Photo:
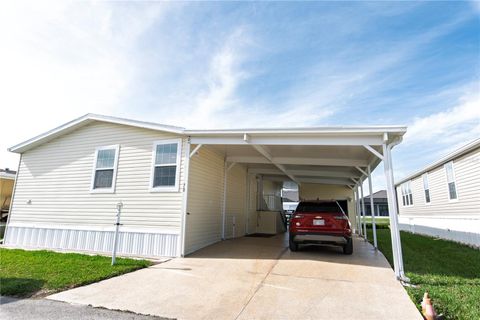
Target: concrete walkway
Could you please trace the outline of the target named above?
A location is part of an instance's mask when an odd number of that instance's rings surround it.
[[[312,247],[293,253],[288,250],[285,235],[269,238],[244,238],[224,241],[201,250],[185,258],[179,258],[138,271],[90,285],[56,294],[47,298],[73,303],[83,304],[179,319],[391,319],[422,319],[403,287],[394,278],[394,273],[381,253],[375,252],[371,245],[360,239],[355,239],[353,256],[342,255],[340,248]]]

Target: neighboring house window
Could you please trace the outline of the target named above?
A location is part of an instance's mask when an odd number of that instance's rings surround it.
[[[428,175],[427,173],[423,175],[423,182],[425,198],[425,201],[427,204],[431,202],[430,195],[429,186]]]
[[[404,206],[409,206],[413,205],[413,197],[411,189],[411,181],[409,181],[401,185],[403,207]]]
[[[458,198],[457,193],[455,178],[455,176],[453,166],[453,162],[450,162],[446,164],[445,165],[447,180],[448,187],[449,197],[450,200],[454,200]]]
[[[151,183],[151,191],[178,191],[179,179],[179,174],[181,151],[181,139],[175,139],[173,140],[166,140],[155,142],[153,150],[153,163]]]
[[[94,192],[114,192],[115,188],[117,166],[118,162],[119,145],[100,147],[96,149],[94,165],[94,170],[91,190]]]

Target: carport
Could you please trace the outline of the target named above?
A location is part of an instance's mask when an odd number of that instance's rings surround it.
[[[232,187],[227,181],[229,171],[240,163],[246,170],[247,189],[244,201],[248,207],[253,200],[249,190],[251,178],[272,181],[293,181],[299,185],[300,195],[306,198],[340,199],[334,195],[324,193],[329,189],[342,190],[342,195],[349,194],[345,198],[349,203],[349,217],[357,234],[367,239],[365,219],[360,216],[365,212],[365,206],[369,205],[374,213],[373,198],[366,205],[363,201],[363,182],[368,179],[369,190],[372,195],[371,172],[383,161],[387,190],[395,274],[398,280],[405,280],[397,214],[397,206],[394,186],[391,149],[400,143],[407,127],[395,126],[370,126],[368,127],[334,127],[279,129],[196,130],[185,130],[190,139],[186,149],[187,159],[184,173],[189,176],[190,161],[201,151],[207,149],[223,157],[223,191],[221,233],[222,239],[226,238],[225,226],[228,219],[227,209],[228,205],[227,195]],[[182,231],[182,254],[186,254],[185,245],[185,237],[189,232],[187,215],[189,198],[185,197]],[[184,185],[190,199],[192,178]],[[372,215],[374,244],[377,248],[376,237],[375,219]],[[248,210],[244,229],[249,233],[249,215]]]

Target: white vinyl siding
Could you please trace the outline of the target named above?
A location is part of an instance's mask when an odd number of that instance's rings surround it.
[[[187,206],[185,241],[185,255],[211,244],[221,240],[222,224],[222,217],[224,181],[224,156],[217,152],[207,146],[202,146],[195,155],[190,158]],[[192,151],[196,146],[191,146]]]
[[[115,206],[120,200],[124,204],[121,221],[123,228],[140,227],[160,232],[179,232],[181,221],[183,192],[153,193],[149,192],[152,158],[152,143],[161,139],[177,139],[176,135],[157,131],[101,122],[95,122],[26,152],[22,155],[10,222],[32,224],[37,226],[48,225],[112,227],[115,219]],[[93,163],[98,146],[120,145],[115,193],[90,193]],[[183,169],[180,169],[180,185],[184,184]],[[185,155],[181,154],[181,163],[183,164]]]
[[[246,212],[246,196],[247,182],[246,180],[247,170],[245,166],[241,164],[237,164],[229,170],[227,174],[226,210],[225,229],[225,237],[228,238],[243,236],[245,234]]]
[[[453,160],[455,175],[456,189],[458,193],[458,201],[453,201],[449,200],[449,192],[445,167],[441,165],[428,172],[428,178],[431,201],[429,205],[425,205],[423,189],[424,190],[422,175],[419,175],[411,180],[411,185],[413,193],[413,200],[416,205],[413,207],[407,207],[399,206],[399,211],[400,215],[417,216],[476,216],[480,215],[480,149],[477,148],[464,155]],[[401,193],[401,185],[397,185],[397,193],[399,204],[402,200]]]

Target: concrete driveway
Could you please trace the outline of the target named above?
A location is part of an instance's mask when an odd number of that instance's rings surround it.
[[[353,256],[344,256],[338,248],[319,248],[313,247],[293,253],[288,250],[285,234],[269,238],[243,238],[224,241],[201,250],[185,258],[178,258],[138,271],[90,285],[49,296],[49,299],[139,313],[179,319],[403,319],[423,319],[399,282],[394,279],[394,274],[383,255],[375,251],[371,245],[360,239],[355,239]]]

